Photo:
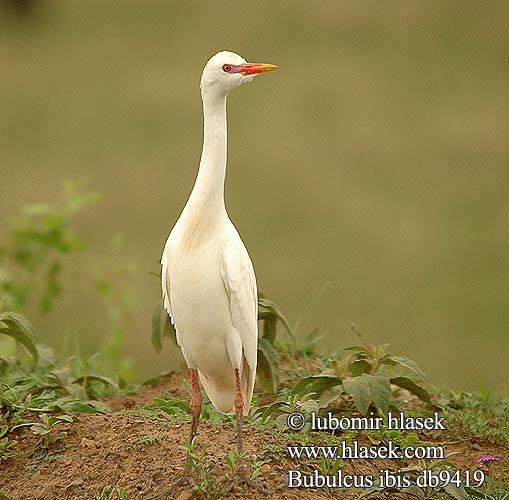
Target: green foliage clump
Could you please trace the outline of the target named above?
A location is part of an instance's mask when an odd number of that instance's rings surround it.
[[[398,410],[400,406],[399,399],[413,397],[426,404],[431,404],[431,395],[424,386],[425,375],[413,361],[405,357],[393,356],[388,350],[388,345],[377,345],[366,342],[362,340],[356,345],[339,349],[329,357],[320,360],[318,372],[304,377],[299,377],[294,385],[287,388],[282,393],[283,399],[258,410],[257,415],[263,421],[269,418],[275,418],[281,425],[285,425],[286,415],[293,412],[299,412],[307,416],[314,412],[318,415],[328,413],[358,413],[366,415],[376,412],[385,416],[390,409]]]
[[[451,437],[458,439],[469,438],[467,439],[478,438],[494,443],[509,443],[509,427],[507,423],[509,419],[509,397],[499,392],[491,392],[483,390],[477,393],[463,392],[456,392],[450,389],[444,388],[440,390],[435,404],[440,408],[447,421]]]
[[[430,403],[432,397],[422,384],[425,380],[425,376],[418,366],[410,359],[393,355],[388,352],[388,345],[376,345],[364,343],[339,349],[326,361],[323,369],[319,374],[304,378],[297,383],[291,392],[297,395],[314,394],[319,400],[319,408],[327,408],[331,405],[335,404],[352,402],[355,409],[364,415],[375,408],[380,414],[386,414],[393,403],[393,387],[408,391],[424,402]]]
[[[97,194],[86,190],[78,183],[65,183],[63,196],[53,204],[41,204],[23,208],[20,215],[9,222],[0,239],[0,461],[10,457],[12,444],[9,434],[19,428],[26,427],[46,440],[56,439],[63,434],[53,432],[61,423],[74,421],[72,416],[50,413],[73,412],[103,412],[108,407],[98,400],[122,390],[131,390],[122,377],[117,381],[104,374],[105,366],[111,366],[120,356],[124,334],[122,314],[116,291],[105,274],[96,269],[95,291],[107,305],[113,321],[102,352],[85,359],[76,354],[60,360],[50,348],[38,342],[35,330],[25,314],[36,306],[43,312],[50,312],[62,290],[61,277],[65,255],[84,250],[85,245],[72,228],[71,219],[79,210],[97,200]]]
[[[114,487],[109,485],[104,487],[101,491],[100,495],[95,496],[96,500],[129,500],[129,496],[123,487]]]
[[[98,197],[97,193],[84,190],[80,183],[65,182],[63,196],[52,204],[37,204],[24,207],[19,214],[8,223],[6,233],[0,242],[0,310],[25,310],[30,306],[36,306],[43,311],[50,311],[53,307],[55,299],[61,294],[62,288],[60,277],[62,270],[62,256],[72,253],[85,250],[85,244],[71,227],[71,217],[86,206],[97,201]]]

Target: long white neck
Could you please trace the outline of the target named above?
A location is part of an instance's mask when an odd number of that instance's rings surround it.
[[[202,151],[198,174],[188,203],[195,205],[207,205],[209,212],[225,211],[224,198],[224,185],[226,172],[227,150],[226,94],[209,93],[203,92],[204,135]]]

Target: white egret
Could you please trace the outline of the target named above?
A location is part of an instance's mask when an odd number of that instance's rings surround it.
[[[192,396],[191,400],[192,416],[190,440],[196,436],[201,407],[200,382],[215,407],[221,412],[237,414],[237,448],[242,452],[242,416],[249,412],[255,380],[257,357],[257,288],[252,262],[242,241],[225,208],[224,189],[227,155],[227,129],[226,104],[229,91],[253,79],[259,73],[275,70],[277,66],[269,64],[249,63],[238,54],[224,51],[212,56],[205,65],[201,79],[201,93],[203,102],[204,130],[203,148],[197,177],[189,198],[167,240],[162,257],[162,291],[165,307],[176,329],[178,342],[191,374]]]

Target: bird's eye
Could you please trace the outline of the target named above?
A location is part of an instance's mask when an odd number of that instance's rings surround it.
[[[227,73],[231,72],[232,68],[232,66],[227,64],[224,64],[222,68],[224,72],[228,72]]]

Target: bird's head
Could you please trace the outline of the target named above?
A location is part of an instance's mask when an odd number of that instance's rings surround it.
[[[239,86],[244,83],[252,81],[257,74],[278,69],[278,66],[262,63],[249,63],[239,55],[234,52],[223,51],[216,54],[209,59],[204,68],[201,79],[201,84],[202,94],[211,91],[226,95],[231,90]]]

